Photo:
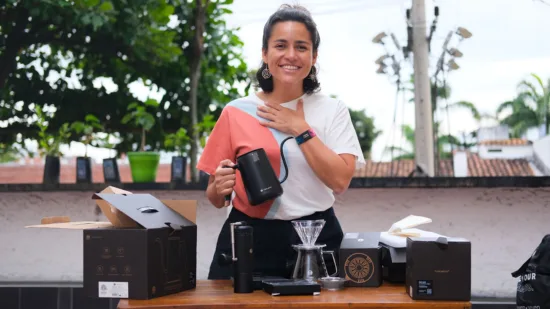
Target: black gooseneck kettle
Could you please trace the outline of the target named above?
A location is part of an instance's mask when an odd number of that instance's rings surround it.
[[[283,146],[285,142],[295,137],[288,137],[281,142],[280,151],[285,171],[285,176],[280,182],[276,175],[264,149],[260,148],[250,151],[236,158],[236,164],[232,168],[240,170],[241,178],[243,182],[250,205],[255,206],[277,197],[283,194],[283,190],[281,184],[287,179],[288,173],[288,169],[283,151]],[[224,197],[226,201],[230,201],[232,196],[228,195]]]

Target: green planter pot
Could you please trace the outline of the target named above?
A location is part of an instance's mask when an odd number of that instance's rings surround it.
[[[160,158],[160,154],[155,152],[130,152],[127,154],[130,163],[130,167],[133,181],[137,183],[155,182]]]

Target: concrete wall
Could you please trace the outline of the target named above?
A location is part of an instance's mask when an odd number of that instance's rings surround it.
[[[432,223],[421,228],[450,236],[466,237],[472,241],[472,295],[478,296],[515,297],[516,280],[509,274],[515,270],[529,257],[544,235],[550,233],[550,188],[522,188],[447,188],[443,189],[411,188],[393,189],[351,189],[338,198],[335,208],[345,232],[374,231],[388,230],[392,223],[410,214],[427,216],[433,219]],[[81,230],[25,229],[26,225],[38,224],[42,217],[54,215],[68,215],[73,220],[95,220],[94,203],[91,199],[92,192],[9,192],[0,195],[0,281],[82,281],[82,247]],[[201,191],[157,191],[151,193],[162,199],[195,199],[199,200],[198,221],[198,278],[203,280],[206,276],[219,230],[227,213],[210,206]]]

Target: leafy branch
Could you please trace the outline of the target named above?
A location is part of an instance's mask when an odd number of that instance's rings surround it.
[[[129,104],[127,110],[128,108],[129,113],[124,116],[121,122],[124,124],[129,124],[127,123],[132,122],[136,127],[140,127],[142,132],[141,135],[141,140],[140,151],[145,151],[146,139],[146,134],[152,129],[156,122],[155,120],[155,116],[147,111],[147,107],[150,107],[156,110],[160,104],[156,100],[152,99],[148,99],[141,104],[136,102]]]

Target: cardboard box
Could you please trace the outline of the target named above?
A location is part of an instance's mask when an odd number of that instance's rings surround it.
[[[437,300],[460,301],[469,301],[471,297],[471,243],[467,240],[462,238],[430,237],[409,237],[407,240],[406,265],[406,292],[413,300]]]
[[[159,200],[149,194],[136,194],[113,187],[108,187],[100,193],[94,194],[93,199],[110,222],[72,222],[66,217],[56,217],[44,218],[40,225],[28,226],[38,228],[83,229],[84,291],[89,297],[114,298],[149,299],[196,288],[196,251],[197,244],[196,201],[184,200]]]
[[[401,248],[399,247],[395,247],[382,243],[380,243],[381,248],[383,280],[392,283],[398,283],[402,284],[405,283],[406,273],[406,247]]]
[[[339,276],[346,279],[345,286],[352,287],[379,287],[382,283],[381,253],[379,245],[380,233],[376,232],[370,232],[368,233],[345,233],[339,251]]]

